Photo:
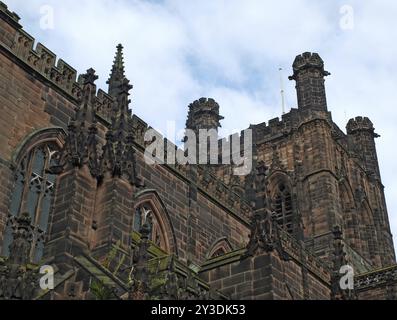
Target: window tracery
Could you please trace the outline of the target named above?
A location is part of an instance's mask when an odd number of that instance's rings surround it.
[[[158,216],[154,207],[149,203],[145,203],[138,205],[135,209],[133,221],[133,230],[139,233],[141,228],[145,223],[149,225],[150,229],[149,238],[155,245],[161,248],[166,251],[168,251],[165,235],[162,229]]]
[[[283,183],[278,185],[274,198],[273,202],[274,206],[274,217],[277,222],[283,229],[289,233],[293,233],[293,215],[292,200],[291,193],[288,187]]]
[[[4,238],[3,253],[6,257],[9,255],[9,246],[12,242],[12,221],[23,212],[27,212],[31,219],[33,230],[32,248],[30,254],[30,260],[35,263],[39,262],[43,253],[45,239],[45,235],[47,231],[53,193],[54,193],[56,176],[47,172],[50,167],[56,165],[56,154],[59,149],[55,143],[50,143],[41,144],[34,147],[27,152],[20,161],[15,174],[15,181],[14,190],[11,197],[10,210],[10,217],[6,229]]]

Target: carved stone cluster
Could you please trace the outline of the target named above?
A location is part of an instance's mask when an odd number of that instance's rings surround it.
[[[129,295],[129,299],[134,300],[146,300],[149,296],[149,285],[148,287],[149,273],[148,267],[149,255],[148,250],[150,245],[149,240],[150,228],[149,224],[146,223],[142,225],[140,230],[141,236],[141,241],[133,253],[133,265],[132,281],[130,287]]]
[[[135,249],[133,253],[133,270],[131,275],[130,286],[128,294],[128,299],[133,300],[147,300],[151,299],[162,300],[193,300],[214,299],[218,298],[217,293],[207,290],[200,286],[191,272],[188,272],[186,276],[181,276],[177,271],[174,255],[167,257],[168,260],[166,270],[158,270],[154,274],[149,267],[149,262],[151,258],[148,251],[150,246],[149,238],[150,230],[150,225],[146,223],[140,228],[141,237],[141,241]]]
[[[115,177],[121,177],[127,179],[132,185],[141,186],[141,180],[136,173],[136,163],[134,145],[134,135],[132,125],[131,111],[128,109],[129,99],[129,91],[132,87],[126,78],[120,79],[119,75],[124,75],[124,71],[118,69],[123,68],[123,64],[118,61],[122,58],[117,58],[111,72],[116,74],[109,79],[109,89],[113,93],[118,94],[114,98],[111,120],[112,122],[111,126],[106,133],[105,143],[102,147],[100,146],[96,118],[96,87],[94,83],[97,78],[93,69],[89,69],[85,75],[81,76],[82,90],[82,97],[74,119],[70,120],[65,144],[59,156],[59,165],[50,168],[52,173],[60,173],[69,168],[80,167],[87,165],[92,176],[100,182],[108,175]],[[121,54],[120,47],[118,47],[118,55]]]
[[[288,259],[288,258],[282,247],[280,239],[280,228],[274,218],[275,215],[271,208],[268,197],[266,192],[267,188],[267,174],[268,170],[263,161],[259,161],[256,166],[255,173],[251,174],[248,180],[247,191],[247,196],[250,200],[254,211],[251,218],[251,227],[250,238],[246,248],[245,256],[253,256],[265,252],[269,252],[276,250],[283,259]]]
[[[334,240],[333,272],[331,278],[331,298],[335,300],[350,300],[356,298],[354,288],[353,290],[347,289],[342,289],[340,285],[340,280],[342,275],[339,273],[342,266],[348,265],[348,262],[346,258],[346,254],[344,249],[343,236],[340,226],[335,226],[333,230],[333,234]]]
[[[31,219],[28,213],[22,213],[21,215],[12,219],[11,220],[13,240],[10,246],[10,254],[8,259],[0,263],[0,299],[10,300],[8,299],[28,300],[34,298],[34,293],[37,288],[39,283],[37,270],[33,267],[29,265],[29,258],[33,233],[33,229],[31,225]]]

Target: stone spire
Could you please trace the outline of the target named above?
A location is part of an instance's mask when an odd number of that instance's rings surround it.
[[[107,82],[108,86],[109,84],[108,90],[108,94],[114,97],[118,97],[120,93],[121,89],[121,87],[120,87],[123,82],[125,78],[125,74],[123,56],[123,47],[120,43],[117,47],[117,49],[113,65],[111,71],[110,76]]]
[[[112,163],[112,167],[111,171],[113,176],[119,176],[123,175],[125,155],[127,131],[130,132],[132,125],[130,120],[131,118],[131,111],[128,107],[131,101],[129,98],[130,94],[130,91],[133,87],[125,76],[122,47],[119,43],[109,79],[107,82],[109,85],[109,89],[108,93],[115,99],[113,110],[112,124],[110,130],[112,132],[107,134],[107,149],[102,160],[107,162],[108,164]],[[130,142],[132,135],[128,134]]]
[[[103,150],[100,162],[101,179],[105,176],[106,172],[113,177],[121,177],[125,178],[133,185],[138,187],[142,186],[141,179],[137,176],[136,167],[136,163],[134,145],[134,136],[132,120],[132,113],[128,106],[132,100],[129,99],[130,91],[133,87],[125,77],[118,82],[118,86],[114,97],[116,101],[114,103],[112,122],[111,126],[106,134],[106,142],[102,149]],[[117,73],[117,65],[122,67],[122,72],[118,75],[124,75],[124,70],[122,66],[122,58],[116,56],[115,65],[113,66],[112,73]],[[108,85],[110,89],[111,84]]]
[[[117,100],[115,103],[114,112],[114,116],[112,120],[112,128],[115,140],[120,141],[125,138],[125,132],[127,128],[127,121],[131,116],[131,111],[128,107],[131,101],[129,98],[130,93],[128,92],[134,87],[129,84],[129,79],[124,78],[121,83],[118,89],[118,94],[116,98]]]
[[[95,104],[96,104],[96,86],[94,82],[98,79],[94,69],[90,68],[84,75],[81,75],[79,80],[82,86],[82,95],[74,117],[69,122],[65,144],[59,155],[58,161],[58,165],[51,167],[49,171],[54,174],[58,174],[69,168],[76,167],[80,167],[87,163],[91,173],[95,178],[98,174],[97,141],[97,131]]]

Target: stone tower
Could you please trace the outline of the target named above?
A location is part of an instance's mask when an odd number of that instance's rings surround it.
[[[218,163],[218,157],[214,152],[218,147],[218,134],[217,136],[218,129],[221,125],[220,122],[223,118],[219,113],[219,105],[213,98],[200,98],[189,105],[189,109],[186,124],[186,129],[192,130],[196,137],[189,137],[189,133],[188,131],[184,141],[185,143],[185,149],[187,146],[187,142],[191,142],[192,138],[196,140],[196,147],[197,163],[208,163],[209,160],[212,163]],[[210,153],[211,145],[214,150]]]
[[[392,263],[389,257],[394,257],[394,251],[391,231],[388,217],[383,185],[381,179],[375,142],[375,138],[381,137],[375,131],[373,124],[369,118],[365,117],[357,117],[353,119],[350,119],[346,127],[349,146],[353,155],[365,171],[360,174],[356,174],[354,178],[357,186],[355,192],[356,198],[359,202],[360,207],[364,208],[367,207],[364,211],[369,211],[372,226],[367,229],[364,236],[368,242],[368,253],[373,256],[377,256],[378,263],[385,265]]]
[[[380,137],[375,131],[373,124],[369,118],[365,117],[357,117],[354,119],[350,119],[346,127],[347,133],[349,137],[351,145],[354,146],[356,153],[361,156],[366,171],[369,175],[373,175],[376,179],[380,180],[380,175],[377,155],[375,143],[375,138]]]
[[[298,105],[280,118],[252,125],[254,160],[253,170],[246,176],[233,174],[233,164],[210,165],[187,163],[148,163],[146,154],[149,144],[146,134],[152,127],[131,112],[129,95],[132,87],[125,75],[122,46],[118,45],[108,84],[108,93],[96,87],[97,76],[92,68],[82,75],[41,44],[34,45],[35,40],[20,25],[18,16],[0,1],[0,89],[1,107],[0,126],[0,299],[198,299],[349,299],[355,297],[369,299],[397,299],[397,268],[376,151],[374,127],[368,118],[358,117],[349,121],[346,134],[335,124],[327,107],[324,80],[328,73],[320,56],[315,53],[304,53],[295,58],[291,79],[296,81]],[[219,147],[220,107],[213,99],[202,98],[190,104],[186,125],[196,135],[200,129],[213,130],[215,147]],[[41,266],[50,266],[56,274],[54,290],[41,290],[37,278]],[[346,293],[339,285],[339,269],[347,264],[354,269],[354,290]],[[157,133],[168,154],[185,155],[183,151]]]
[[[324,82],[324,77],[330,75],[330,73],[324,70],[324,63],[320,56],[316,53],[305,52],[304,54],[298,55],[293,63],[293,75],[288,79],[296,81],[296,85],[298,104],[300,109],[322,110],[326,111],[327,109],[326,96]]]
[[[189,109],[186,124],[186,128],[193,130],[197,133],[199,129],[206,129],[208,130],[213,129],[218,130],[219,127],[221,127],[220,122],[223,118],[219,113],[219,106],[217,102],[213,99],[209,98],[202,98],[195,101],[189,105]]]

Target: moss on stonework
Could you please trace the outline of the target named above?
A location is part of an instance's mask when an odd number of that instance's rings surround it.
[[[90,290],[97,300],[110,300],[115,298],[115,296],[111,289],[107,286],[105,285],[103,281],[99,280],[93,280],[90,285]]]
[[[152,256],[159,257],[168,255],[168,253],[159,247],[155,245],[152,241],[149,241],[150,245],[148,249],[148,251]],[[135,247],[139,244],[141,240],[141,236],[140,233],[133,231],[131,235],[131,238],[132,246]]]

